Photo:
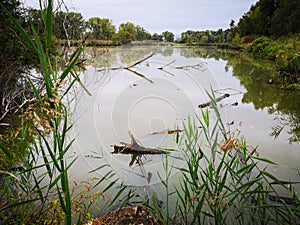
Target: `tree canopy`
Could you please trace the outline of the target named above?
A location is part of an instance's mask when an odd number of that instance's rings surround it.
[[[252,6],[248,12],[244,14],[242,18],[239,21],[236,28],[238,33],[240,36],[253,35],[266,35],[279,36],[296,33],[300,32],[300,7],[299,0],[259,0],[256,4]]]

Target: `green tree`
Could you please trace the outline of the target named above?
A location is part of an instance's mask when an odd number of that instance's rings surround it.
[[[112,40],[116,32],[116,29],[111,20],[106,18],[102,19],[98,17],[92,17],[94,18],[90,18],[86,23],[87,28],[90,30],[92,37],[97,39],[104,40]]]
[[[76,40],[80,39],[85,28],[84,24],[84,20],[82,15],[81,13],[71,12],[67,12],[59,11],[54,14],[54,17],[53,32],[56,37],[62,39],[76,39]]]
[[[270,30],[273,35],[279,36],[290,33],[296,33],[300,32],[300,5],[299,0],[281,0],[277,2],[278,6],[278,7],[273,16],[271,19],[271,25]]]
[[[123,43],[128,43],[132,41],[140,41],[149,39],[150,41],[151,37],[151,34],[142,27],[131,22],[128,22],[120,24],[119,29],[117,36],[119,40]]]
[[[130,41],[137,40],[137,33],[135,25],[131,22],[126,22],[128,23],[124,23],[120,24],[119,29],[119,33],[121,40],[123,40],[125,39]]]
[[[151,34],[142,27],[138,25],[136,27],[137,39],[138,41],[149,40],[151,39]]]
[[[151,39],[157,41],[163,41],[163,36],[160,34],[155,33],[153,34]]]
[[[240,36],[243,37],[247,35],[263,35],[267,36],[272,35],[277,37],[283,35],[291,33],[296,33],[300,32],[300,7],[299,0],[259,0],[255,5],[251,6],[250,10],[239,20],[237,27],[237,31]]]
[[[163,33],[162,31],[162,34],[164,38],[164,40],[168,41],[169,42],[174,42],[174,34],[173,33],[168,31],[164,31]]]

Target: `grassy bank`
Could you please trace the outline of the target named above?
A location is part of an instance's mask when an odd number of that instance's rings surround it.
[[[255,59],[269,60],[274,63],[275,70],[274,71],[274,81],[280,83],[283,88],[287,89],[300,90],[300,34],[296,34],[288,36],[283,36],[276,39],[272,39],[271,37],[261,36],[255,36],[240,38],[234,42],[216,43],[206,43],[198,42],[187,44],[189,46],[195,46],[214,47],[222,49],[226,49],[237,50],[247,52]]]
[[[251,43],[245,45],[245,49],[255,57],[255,58],[272,60],[276,65],[276,79],[281,83],[284,88],[300,90],[300,34],[296,34],[291,36],[283,37],[274,40],[268,37],[261,37],[257,38]]]

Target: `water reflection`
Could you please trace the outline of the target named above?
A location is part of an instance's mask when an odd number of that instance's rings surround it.
[[[174,125],[181,124],[189,115],[200,114],[198,105],[209,101],[205,91],[212,87],[216,92],[216,97],[229,93],[230,97],[223,99],[218,104],[227,129],[232,131],[238,129],[242,131],[250,145],[257,146],[261,155],[275,161],[294,167],[298,166],[299,160],[299,150],[296,144],[300,140],[299,135],[300,114],[299,93],[284,91],[276,84],[269,84],[268,80],[273,76],[267,68],[274,66],[268,62],[254,61],[242,53],[225,50],[180,47],[144,46],[123,46],[112,50],[104,55],[93,57],[90,62],[92,66],[82,74],[81,79],[93,96],[88,96],[84,93],[75,93],[76,98],[73,109],[76,122],[73,129],[77,144],[75,152],[83,156],[75,162],[79,165],[72,174],[82,174],[82,171],[90,171],[104,164],[110,165],[111,169],[127,184],[138,185],[156,184],[160,182],[157,173],[163,174],[162,160],[164,156],[158,155],[154,156],[150,155],[143,157],[143,169],[138,163],[138,156],[111,154],[112,149],[111,144],[123,142],[129,143],[128,131],[132,131],[143,147],[179,149],[172,136],[160,131],[183,129]],[[133,68],[139,75],[125,69],[125,67],[146,57],[154,52],[154,56]],[[299,180],[292,174],[287,175],[285,170],[281,173],[275,165],[274,168],[284,179]],[[101,159],[89,159],[85,158],[92,152],[96,152],[101,155]],[[171,164],[181,167],[175,159]],[[120,68],[116,70],[109,70],[109,68]],[[145,179],[148,173],[151,179]],[[144,172],[141,177],[141,168]],[[81,91],[80,86],[76,91]],[[106,174],[101,172],[99,176]]]
[[[227,61],[225,68],[226,73],[232,67],[232,75],[238,78],[241,84],[245,87],[246,91],[242,99],[242,103],[253,103],[255,110],[260,110],[267,109],[268,113],[273,115],[274,120],[278,123],[269,129],[268,133],[276,139],[283,131],[289,135],[289,143],[295,143],[300,141],[300,93],[295,91],[283,90],[279,84],[268,82],[273,79],[272,69],[275,65],[269,61],[251,59],[248,55],[241,52],[227,50],[223,50],[211,48],[206,49],[193,49],[193,53],[205,58],[212,58],[217,61],[221,59]]]

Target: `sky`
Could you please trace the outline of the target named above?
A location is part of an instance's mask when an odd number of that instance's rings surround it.
[[[232,18],[237,23],[239,19],[245,13],[249,10],[251,5],[255,4],[256,0],[176,0],[90,0],[64,0],[65,3],[70,11],[80,12],[86,20],[92,17],[109,18],[117,28],[122,23],[131,22],[144,28],[151,33],[161,33],[164,31],[169,31],[175,34],[180,34],[185,31],[190,30],[216,30],[220,28],[225,29],[229,28],[229,24]],[[38,0],[24,0],[26,6],[38,7]]]

